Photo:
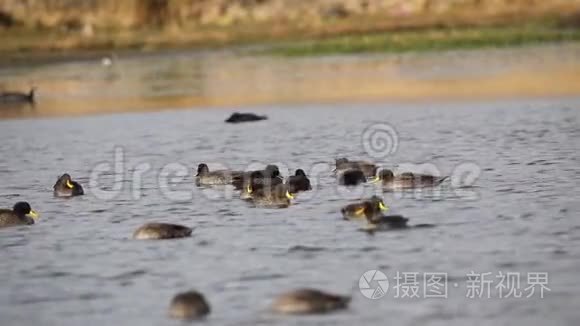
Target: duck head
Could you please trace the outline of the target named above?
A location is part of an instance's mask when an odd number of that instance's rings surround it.
[[[384,211],[386,211],[390,208],[384,203],[383,199],[377,196],[372,196],[374,197],[371,197],[370,201],[373,205],[375,210]]]
[[[280,173],[279,169],[277,165],[269,164],[271,165],[267,165],[265,169],[264,168],[265,176],[263,177],[272,177],[270,178],[280,177]]]
[[[36,89],[38,89],[34,86],[32,86],[29,92],[28,96],[32,102],[33,101],[34,101]]]
[[[37,220],[39,216],[37,212],[33,210],[28,202],[17,202],[13,207],[13,211],[17,216],[22,217],[26,216],[32,218],[33,220]]]
[[[305,170],[299,169],[298,168],[295,172],[295,176],[299,176],[306,177],[306,175],[304,171]]]
[[[391,170],[387,169],[383,169],[385,170],[381,170],[379,173],[378,179],[384,181],[392,181],[394,178],[394,174]]]
[[[258,186],[258,185],[255,181],[255,180],[260,179],[264,177],[262,172],[260,171],[253,171],[249,176],[248,181],[246,185],[246,188],[244,189],[247,194],[252,194]]]
[[[58,178],[57,184],[61,184],[65,186],[66,188],[73,189],[74,187],[71,176],[67,173],[64,174]]]
[[[342,164],[348,163],[349,162],[347,158],[337,158],[336,160],[335,158],[335,163],[337,167]]]
[[[377,202],[371,201],[366,201],[364,204],[364,214],[367,221],[367,222],[372,223],[377,219],[375,218],[382,216],[382,210]]]
[[[201,163],[200,165],[199,163],[197,170],[197,175],[195,176],[200,176],[209,173],[209,169],[207,165],[205,163]]]

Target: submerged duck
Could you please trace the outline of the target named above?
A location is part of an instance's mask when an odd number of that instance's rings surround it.
[[[69,174],[66,173],[59,177],[57,181],[53,187],[54,196],[61,197],[70,197],[75,196],[84,195],[84,191],[81,185],[77,182],[73,181]]]
[[[389,209],[387,205],[385,205],[382,199],[378,196],[374,196],[369,199],[362,202],[350,204],[342,208],[341,212],[345,220],[346,219],[355,219],[364,218],[369,212],[365,212],[370,208],[370,214],[374,216],[381,214],[381,212],[387,211]]]
[[[380,181],[383,187],[389,189],[408,189],[426,187],[433,187],[437,186],[443,182],[448,177],[439,177],[430,175],[420,174],[414,174],[410,172],[406,172],[399,175],[400,176],[395,176],[393,172],[388,169],[384,169],[379,172],[378,178],[373,181]]]
[[[247,191],[249,195],[249,200],[255,205],[259,207],[270,208],[285,208],[289,207],[294,196],[289,190],[287,186],[283,184],[280,184],[270,189],[265,187],[255,190],[250,187],[248,187]]]
[[[335,166],[336,164],[335,171],[340,172],[345,170],[349,170],[353,169],[362,171],[366,177],[374,177],[378,169],[377,165],[373,163],[365,161],[351,161],[346,158],[340,158],[335,160]]]
[[[363,211],[366,219],[367,224],[364,230],[370,231],[381,230],[398,229],[407,228],[408,217],[407,219],[401,215],[383,215],[380,209],[377,209],[376,205],[370,202],[365,202]]]
[[[234,112],[229,118],[224,121],[227,123],[233,123],[250,122],[255,121],[266,120],[267,118],[266,116],[262,116],[254,114],[255,113],[242,113]]]
[[[133,239],[143,240],[156,239],[154,240],[163,239],[168,239],[188,237],[192,234],[192,228],[180,225],[167,223],[147,223],[137,229],[133,234]]]
[[[7,103],[5,104],[12,103],[10,104],[26,103],[33,104],[35,101],[35,92],[36,88],[32,87],[28,93],[18,92],[0,92],[0,103]]]
[[[172,300],[169,309],[169,316],[173,318],[185,320],[190,320],[203,317],[210,313],[210,306],[202,294],[194,290],[189,291],[177,294]]]
[[[276,165],[270,164],[265,167],[265,169],[246,172],[233,177],[232,184],[236,190],[240,190],[245,189],[250,185],[255,191],[259,188],[266,187],[273,187],[283,183],[283,178],[281,177],[279,169]]]
[[[196,177],[195,182],[197,186],[208,185],[223,185],[232,184],[234,178],[240,177],[244,173],[239,171],[232,171],[226,170],[210,171],[208,167],[204,162],[198,165]]]
[[[350,169],[348,170],[343,170],[340,174],[338,178],[338,181],[340,185],[351,186],[355,186],[367,182],[367,178],[364,173],[364,172],[358,169]]]
[[[312,188],[310,182],[303,169],[297,169],[294,176],[291,176],[287,178],[286,185],[288,186],[290,193],[296,193],[301,191],[305,191],[312,190]]]
[[[306,314],[327,313],[335,310],[346,309],[351,299],[349,296],[345,296],[328,293],[318,290],[305,288],[291,291],[280,296],[275,300],[272,307],[275,312],[286,314]]]
[[[8,209],[0,209],[0,227],[4,227],[20,225],[33,225],[38,218],[38,213],[33,210],[32,209],[28,202],[19,202],[14,205],[12,210]]]

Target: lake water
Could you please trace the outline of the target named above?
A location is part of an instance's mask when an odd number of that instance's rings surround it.
[[[76,117],[43,118],[0,121],[0,206],[9,208],[16,201],[27,200],[42,215],[35,226],[0,229],[0,325],[99,325],[106,324],[181,325],[167,317],[167,308],[174,293],[194,288],[205,294],[213,308],[206,325],[305,324],[328,325],[375,324],[420,325],[492,324],[497,325],[577,325],[580,286],[576,279],[580,266],[580,184],[580,97],[555,96],[547,99],[534,99],[410,102],[379,101],[353,104],[294,104],[233,107],[217,110],[183,110]],[[199,189],[193,183],[194,168],[202,161],[211,166],[243,169],[278,162],[284,176],[301,167],[311,176],[315,191],[298,195],[289,209],[258,209],[238,199],[231,189]],[[438,190],[407,193],[384,193],[372,185],[347,190],[338,186],[330,170],[336,156],[371,160],[396,170],[430,168],[452,177]],[[359,231],[360,224],[340,219],[340,208],[355,199],[380,193],[393,211],[409,217],[410,224],[433,223],[435,228],[385,232],[372,235]],[[354,296],[349,310],[321,316],[276,316],[267,309],[275,296],[285,290],[307,286]],[[132,231],[148,221],[175,222],[195,227],[192,238],[164,241],[132,241]],[[359,280],[364,271],[378,269],[387,275],[391,285],[383,299],[367,300],[359,290]],[[84,185],[87,195],[71,199],[52,198],[52,187],[58,175],[67,172]],[[447,298],[425,298],[423,273],[447,273]],[[520,273],[522,298],[500,298],[498,273]],[[363,140],[374,127],[397,132],[387,139],[388,153],[380,155]],[[229,126],[222,121],[235,109],[269,115],[270,120]],[[403,298],[404,286],[397,288],[397,273],[418,276],[418,298]],[[540,299],[539,289],[528,299],[528,273],[548,273],[548,289]],[[491,291],[483,290],[483,298],[468,298],[473,289],[470,274],[489,273]]]

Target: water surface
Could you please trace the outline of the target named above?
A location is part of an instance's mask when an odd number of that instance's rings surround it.
[[[580,266],[580,223],[578,219],[580,191],[580,98],[557,98],[545,100],[524,100],[414,104],[270,105],[245,109],[268,115],[271,119],[251,124],[227,125],[222,121],[235,109],[170,111],[67,118],[0,121],[0,201],[3,208],[25,199],[43,215],[36,226],[0,229],[0,324],[5,325],[94,325],[109,324],[178,325],[165,315],[172,295],[193,287],[206,294],[214,310],[205,323],[213,325],[297,324],[336,325],[369,324],[428,325],[500,324],[507,325],[575,325],[580,317],[577,307],[580,287],[576,279]],[[349,192],[338,186],[332,174],[319,168],[341,156],[370,159],[360,140],[364,129],[377,122],[385,122],[397,128],[399,150],[378,162],[387,168],[429,162],[448,175],[464,164],[476,164],[482,172],[471,188],[455,188],[448,182],[441,192],[410,195],[384,193],[385,200],[395,211],[409,217],[412,223],[434,223],[436,228],[371,234],[360,232],[356,223],[340,220],[339,208],[360,196],[370,196],[376,189],[371,186]],[[200,162],[240,169],[254,164],[279,163],[285,175],[298,167],[317,174],[314,194],[300,195],[289,209],[256,209],[237,199],[194,187],[193,168]],[[380,300],[369,301],[358,292],[359,277],[370,268],[385,272],[393,285],[396,272],[448,272],[448,299],[397,299],[393,288]],[[549,272],[549,289],[544,298],[499,299],[493,290],[491,299],[466,299],[466,273],[483,272],[536,272]],[[272,298],[282,291],[304,285],[354,295],[350,310],[335,314],[309,317],[278,317],[267,311]],[[105,201],[89,183],[91,172],[102,163],[112,162],[115,149],[125,151],[120,193]],[[129,238],[138,225],[151,221],[166,221],[195,226],[192,238],[168,241],[134,241]],[[57,176],[67,171],[84,184],[88,195],[67,200],[52,198],[51,188]],[[159,176],[166,165],[189,167],[185,178],[170,178],[169,184],[159,183]],[[138,183],[131,173],[146,163],[151,166]],[[113,187],[111,172],[101,178],[101,187]],[[168,191],[183,191],[177,200]]]

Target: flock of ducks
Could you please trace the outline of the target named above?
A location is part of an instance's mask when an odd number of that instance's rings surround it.
[[[230,185],[239,191],[241,199],[250,203],[257,207],[278,208],[290,207],[292,201],[298,193],[313,190],[305,171],[297,168],[294,175],[284,179],[276,165],[268,165],[263,170],[245,171],[221,170],[211,171],[207,165],[201,162],[196,169],[195,184],[200,187],[206,187]],[[364,161],[352,161],[345,158],[336,159],[334,172],[339,184],[348,186],[368,182],[380,182],[385,190],[431,187],[439,185],[446,178],[407,172],[396,176],[391,170],[379,170],[375,163]],[[281,295],[272,304],[273,311],[285,314],[299,314],[322,313],[347,308],[351,297],[324,292],[316,289],[302,288]],[[366,226],[362,229],[371,231],[407,228],[408,219],[400,215],[383,215],[389,209],[380,197],[374,196],[342,207],[341,212],[344,219],[366,221]],[[177,294],[170,303],[169,312],[170,317],[186,320],[200,318],[210,313],[210,305],[201,293],[193,290]],[[157,240],[189,237],[192,233],[192,228],[182,225],[156,222],[144,224],[133,232],[133,238],[141,240]],[[30,225],[36,223],[39,216],[27,202],[17,202],[11,210],[7,209],[0,210],[0,228],[18,225]],[[54,183],[53,194],[57,197],[71,197],[85,195],[82,185],[72,179],[70,175],[65,173]],[[414,227],[424,227],[433,225],[422,224]]]

